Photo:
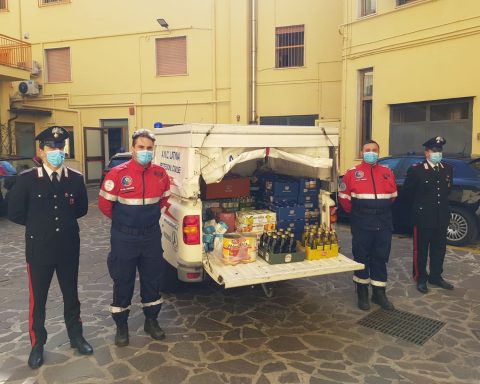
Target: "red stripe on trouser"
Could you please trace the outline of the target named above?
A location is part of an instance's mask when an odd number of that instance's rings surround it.
[[[414,281],[418,282],[419,275],[418,266],[418,248],[417,244],[418,240],[417,226],[414,226],[413,231],[413,275]]]
[[[34,346],[36,343],[36,336],[33,330],[33,314],[35,302],[34,299],[34,295],[33,291],[32,286],[30,271],[30,266],[27,262],[28,284],[29,282],[29,333],[31,341],[31,345]]]

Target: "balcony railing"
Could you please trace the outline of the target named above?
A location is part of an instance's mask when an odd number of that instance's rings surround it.
[[[3,65],[15,68],[30,70],[32,66],[31,45],[28,43],[0,34],[0,65]]]

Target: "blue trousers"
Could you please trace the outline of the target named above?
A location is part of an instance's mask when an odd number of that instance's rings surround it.
[[[129,316],[131,302],[133,295],[137,269],[140,277],[140,294],[145,318],[157,319],[161,307],[162,301],[160,293],[160,281],[162,270],[163,251],[161,245],[161,232],[157,231],[144,235],[127,235],[112,229],[111,236],[111,250],[107,262],[110,275],[113,280],[113,301],[111,305],[112,317],[117,324],[126,324]]]
[[[352,237],[352,251],[354,260],[365,265],[365,268],[354,272],[353,280],[358,283],[363,284],[370,284],[374,286],[385,287],[387,280],[387,269],[386,265],[389,259],[391,244],[392,232],[390,229],[372,230],[366,230],[352,225],[351,229]]]

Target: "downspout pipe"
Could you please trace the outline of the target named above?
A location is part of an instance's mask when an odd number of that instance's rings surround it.
[[[251,0],[251,58],[251,109],[250,124],[257,124],[256,101],[256,74],[257,70],[256,66],[257,46],[257,0]]]
[[[12,138],[13,134],[13,131],[11,127],[11,122],[15,120],[19,117],[18,114],[14,114],[14,117],[8,119],[7,126],[7,133],[8,151],[8,155],[12,155],[14,154],[13,149],[13,142]]]

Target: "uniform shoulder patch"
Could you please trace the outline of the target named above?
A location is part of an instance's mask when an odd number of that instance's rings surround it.
[[[109,192],[113,190],[115,186],[115,183],[111,180],[107,180],[105,181],[103,186],[106,191]]]
[[[68,167],[67,168],[68,170],[76,174],[83,176],[83,174],[79,171],[75,169]]]
[[[30,168],[21,172],[19,175],[26,175],[34,171],[35,169],[36,171],[36,167],[32,167],[34,168]]]

